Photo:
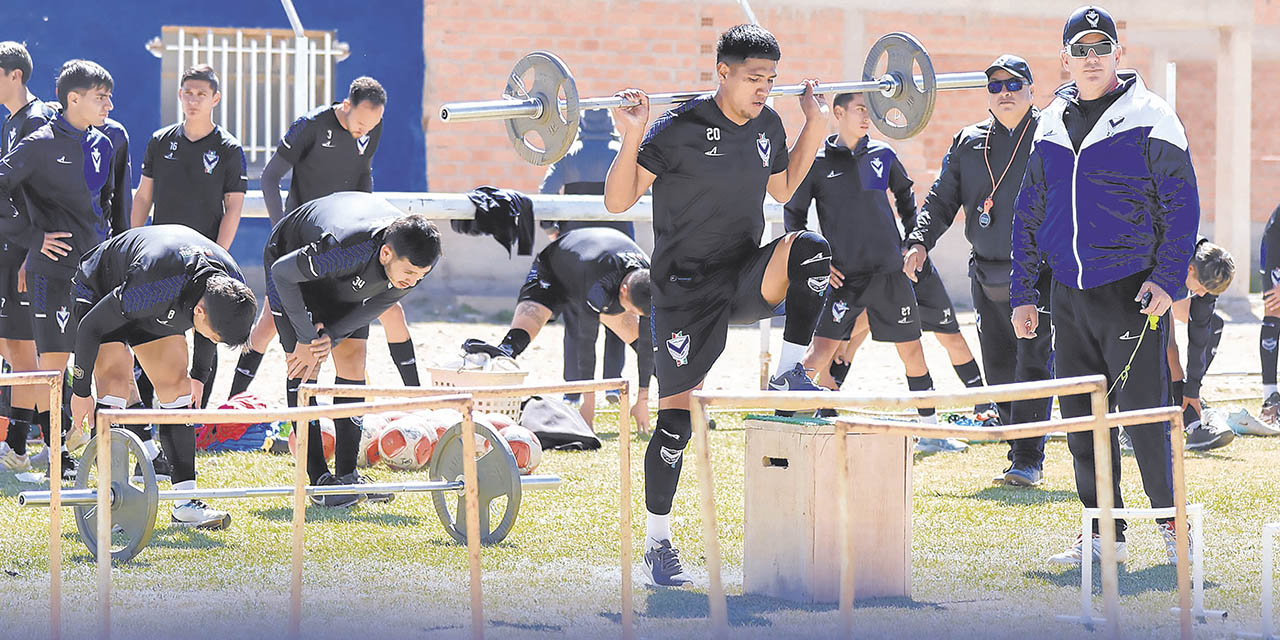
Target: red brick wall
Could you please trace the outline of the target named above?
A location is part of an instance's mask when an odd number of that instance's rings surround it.
[[[535,191],[544,170],[521,162],[511,149],[501,122],[441,124],[435,116],[442,102],[498,98],[513,63],[530,50],[547,48],[561,56],[573,71],[581,96],[607,95],[630,85],[654,92],[711,87],[715,37],[726,28],[745,20],[736,3],[690,0],[685,2],[594,0],[560,0],[553,3],[510,0],[425,0],[427,83],[427,143],[429,183],[434,191],[463,191],[484,183]],[[1058,54],[1062,21],[990,15],[928,15],[864,11],[860,17],[863,34],[850,34],[869,46],[880,34],[907,29],[926,44],[937,72],[982,70],[999,53],[1012,52],[1028,58],[1036,79],[1036,103],[1043,106],[1063,79]],[[783,51],[778,82],[793,83],[810,76],[826,80],[846,80],[843,60],[845,8],[790,7],[780,0],[767,7],[755,6],[760,21],[777,35]],[[1280,200],[1280,87],[1268,80],[1280,72],[1280,63],[1257,56],[1254,65],[1252,210],[1255,221],[1263,221]],[[1177,60],[1178,64],[1179,112],[1186,125],[1200,184],[1205,221],[1212,220],[1214,183],[1215,63]],[[939,163],[957,129],[985,116],[986,94],[980,91],[940,91],[930,128],[912,140],[894,142],[922,197],[937,174]],[[1164,69],[1152,69],[1152,51],[1133,43],[1122,64],[1139,70],[1151,85],[1161,86]],[[778,99],[777,106],[792,136],[799,130],[802,117],[793,99]],[[1259,22],[1280,23],[1280,0],[1255,0]],[[1122,40],[1140,42],[1138,21],[1123,26]],[[862,51],[853,69],[861,69]]]

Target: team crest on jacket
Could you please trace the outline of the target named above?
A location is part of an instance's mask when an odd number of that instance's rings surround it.
[[[762,162],[762,167],[768,167],[769,165],[771,143],[764,133],[760,133],[756,145],[757,150]]]
[[[219,155],[213,150],[207,150],[202,156],[204,171],[205,169],[206,174],[211,174],[216,167],[219,161]]]
[[[55,317],[61,333],[65,333],[67,323],[68,323],[70,315],[67,307],[63,306],[58,310],[56,312]]]
[[[690,350],[690,337],[681,331],[674,332],[670,339],[665,342],[669,353],[677,366],[683,366],[687,363]]]
[[[93,146],[91,153],[91,157],[94,167],[95,174],[101,172],[100,164],[102,157],[101,153],[97,146]]]
[[[357,140],[357,146],[359,155],[364,155],[370,139],[369,135],[365,135]]]
[[[14,145],[18,131],[15,127],[15,129],[10,130],[8,138],[8,149],[12,149]]]
[[[882,178],[883,176],[884,165],[881,159],[877,157],[872,159],[870,163],[871,167],[875,173],[877,178]]]

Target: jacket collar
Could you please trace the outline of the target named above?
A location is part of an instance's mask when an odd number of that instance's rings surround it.
[[[1136,71],[1126,69],[1117,71],[1119,84],[1105,95],[1127,92],[1135,86],[1145,90],[1145,85]],[[1070,81],[1057,89],[1054,94],[1073,104],[1079,104],[1078,87],[1075,81]]]
[[[68,121],[63,113],[59,113],[53,122],[53,127],[57,130],[77,140],[82,141],[88,138],[92,130],[91,127],[84,130],[77,129]]]
[[[1001,133],[1012,134],[1021,129],[1022,127],[1027,126],[1028,121],[1039,118],[1039,109],[1032,105],[1012,131],[1008,130],[992,112],[988,110],[990,116],[988,125],[994,133]]]
[[[869,136],[864,134],[851,149],[844,145],[837,142],[840,134],[831,134],[827,139],[825,145],[826,151],[828,155],[837,154],[844,154],[856,156],[866,152],[869,144]]]

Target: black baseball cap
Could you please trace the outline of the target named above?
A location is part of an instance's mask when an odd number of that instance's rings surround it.
[[[1063,36],[1063,44],[1066,45],[1074,43],[1084,36],[1093,33],[1098,33],[1104,35],[1113,43],[1118,42],[1118,35],[1115,22],[1111,15],[1103,8],[1092,5],[1087,5],[1076,9],[1068,19],[1064,27]]]
[[[1033,82],[1032,75],[1027,62],[1022,58],[1018,56],[1010,54],[1003,54],[993,61],[985,71],[986,75],[990,77],[992,73],[998,70],[1002,70],[1006,71],[1015,77],[1020,78],[1029,83]]]

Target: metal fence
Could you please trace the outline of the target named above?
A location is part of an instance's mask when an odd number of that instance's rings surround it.
[[[161,114],[173,114],[173,122],[182,120],[181,105],[177,98],[178,83],[184,70],[195,64],[208,64],[218,71],[223,99],[213,115],[216,122],[240,139],[254,178],[258,174],[283,134],[297,116],[332,99],[335,65],[349,56],[349,45],[335,40],[333,32],[307,30],[299,37],[289,29],[255,29],[164,26],[161,35],[147,44],[148,51],[162,60]]]

